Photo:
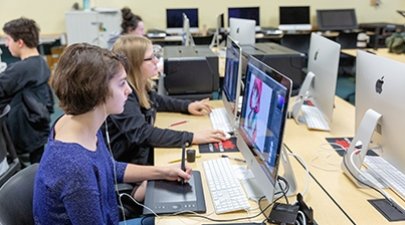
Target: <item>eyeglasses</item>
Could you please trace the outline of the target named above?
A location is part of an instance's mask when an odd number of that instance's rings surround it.
[[[152,55],[152,56],[148,58],[144,58],[144,61],[150,61],[154,59],[158,59],[158,56],[155,54]]]

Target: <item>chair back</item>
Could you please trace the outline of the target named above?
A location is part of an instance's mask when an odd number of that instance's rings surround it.
[[[5,121],[7,115],[10,110],[10,106],[8,105],[7,105],[0,114],[0,162],[1,162],[6,159],[5,163],[9,164],[8,165],[8,168],[4,173],[0,174],[0,187],[13,175],[20,169],[20,163],[15,150],[14,145],[8,132],[8,129],[6,124]]]
[[[39,164],[34,164],[20,171],[10,178],[0,189],[0,225],[34,225],[33,212],[33,193],[35,176],[38,168]]]

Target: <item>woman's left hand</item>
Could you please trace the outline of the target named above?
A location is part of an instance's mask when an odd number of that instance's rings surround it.
[[[189,104],[188,109],[189,113],[193,115],[205,115],[209,114],[212,110],[211,111],[211,107],[208,103],[209,99],[207,98],[202,100],[193,102]]]

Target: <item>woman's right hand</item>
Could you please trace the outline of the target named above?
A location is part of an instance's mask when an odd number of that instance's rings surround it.
[[[206,143],[219,142],[227,140],[227,136],[226,135],[223,131],[219,130],[215,130],[211,129],[212,130],[206,130],[195,132],[194,133],[192,142],[194,143],[192,144],[202,144]]]

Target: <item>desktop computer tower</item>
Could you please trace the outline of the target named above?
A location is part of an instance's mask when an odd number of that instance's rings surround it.
[[[263,62],[282,73],[288,77],[293,81],[293,88],[292,93],[293,95],[298,94],[299,89],[301,85],[305,78],[305,73],[303,69],[306,67],[305,63],[305,55],[299,52],[280,45],[275,43],[257,43],[254,45],[242,45],[242,73],[244,77],[246,69],[247,62],[249,55],[253,56]]]
[[[212,52],[209,46],[164,46],[164,74],[165,72],[164,85],[165,89],[168,95],[180,98],[193,99],[199,99],[212,96],[213,92],[219,91],[219,85],[218,56]]]

